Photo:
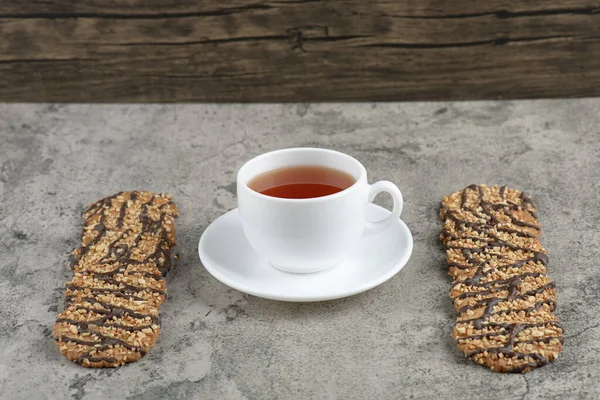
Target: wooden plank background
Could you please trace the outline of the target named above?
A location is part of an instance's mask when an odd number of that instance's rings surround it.
[[[166,102],[361,101],[522,98],[600,96],[600,1],[583,0],[329,0],[220,0],[0,0],[0,101]]]

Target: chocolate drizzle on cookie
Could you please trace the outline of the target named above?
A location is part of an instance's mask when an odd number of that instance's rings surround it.
[[[562,329],[552,313],[555,308],[555,285],[546,277],[548,258],[538,239],[540,231],[533,201],[522,193],[505,187],[493,187],[470,185],[462,191],[444,198],[440,215],[445,222],[441,238],[447,248],[448,265],[455,280],[450,294],[460,315],[456,324],[454,336],[459,346],[468,357],[495,370],[503,372],[524,372],[546,364],[557,356],[563,342]]]
[[[70,359],[85,366],[96,367],[112,367],[136,360],[146,354],[156,340],[160,332],[158,308],[166,298],[165,277],[172,265],[172,248],[175,244],[173,219],[179,215],[177,209],[168,196],[142,192],[121,192],[113,196],[102,199],[91,205],[85,212],[84,234],[81,247],[75,250],[70,260],[70,266],[75,274],[74,279],[66,285],[65,309],[56,320],[55,339],[60,350]]]

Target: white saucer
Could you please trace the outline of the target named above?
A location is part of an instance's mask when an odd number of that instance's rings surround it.
[[[306,274],[298,274],[281,271],[259,257],[247,241],[243,232],[238,210],[234,209],[217,219],[204,231],[199,243],[199,255],[204,266],[210,274],[227,286],[255,296],[276,300],[299,302],[321,301],[342,298],[363,292],[381,284],[399,272],[407,262],[412,252],[413,244],[412,236],[406,224],[400,219],[388,229],[383,232],[363,237],[355,252],[339,264],[321,272]],[[369,221],[383,220],[391,212],[374,204],[370,204],[367,211]]]

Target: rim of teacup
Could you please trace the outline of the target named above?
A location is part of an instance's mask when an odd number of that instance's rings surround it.
[[[239,170],[236,177],[237,181],[237,188],[241,187],[253,196],[263,199],[267,199],[273,201],[295,203],[308,203],[321,202],[344,196],[356,189],[361,181],[366,180],[366,170],[362,163],[355,158],[345,153],[338,151],[329,149],[312,147],[297,147],[293,148],[287,148],[270,151],[257,156],[245,162]],[[263,160],[268,157],[271,157],[277,153],[294,152],[300,151],[315,151],[325,153],[333,154],[349,160],[357,166],[359,170],[359,175],[355,182],[349,187],[339,192],[329,195],[318,197],[298,199],[282,198],[265,195],[250,188],[247,183],[257,175],[244,178],[246,171],[254,164]]]

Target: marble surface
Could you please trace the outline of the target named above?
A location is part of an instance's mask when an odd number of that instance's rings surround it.
[[[549,101],[317,105],[0,105],[0,398],[5,399],[397,399],[455,398],[470,399],[555,399],[600,397],[600,280],[597,262],[600,246],[600,99]],[[371,181],[388,178],[399,185],[405,197],[404,219],[414,234],[414,254],[405,268],[390,281],[365,293],[341,300],[310,304],[293,304],[260,299],[232,290],[212,278],[201,266],[196,252],[199,236],[212,220],[235,206],[235,173],[244,161],[265,151],[293,146],[320,146],[347,152],[365,163]],[[500,375],[468,362],[456,348],[450,336],[455,314],[448,296],[449,282],[444,265],[444,253],[437,239],[441,228],[437,213],[441,196],[472,183],[506,184],[524,190],[535,198],[544,230],[543,242],[550,255],[549,273],[559,287],[558,315],[566,329],[565,351],[555,363],[524,375]],[[61,306],[69,253],[78,243],[82,211],[89,202],[118,191],[141,188],[172,193],[183,215],[177,221],[181,261],[168,277],[169,299],[161,309],[163,333],[153,351],[137,363],[118,369],[90,370],[71,363],[59,354],[52,339],[53,320]],[[379,202],[389,207],[390,200],[383,195]]]

